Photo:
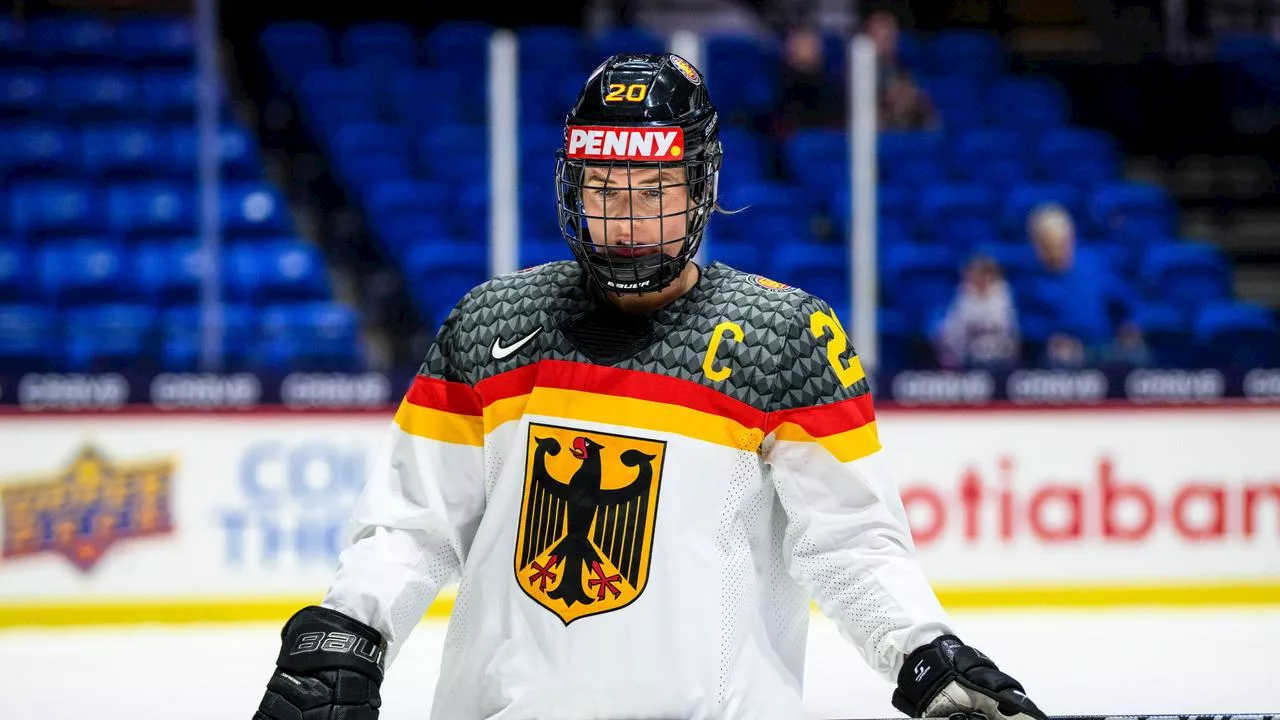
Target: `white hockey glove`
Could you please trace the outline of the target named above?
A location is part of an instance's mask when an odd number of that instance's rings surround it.
[[[989,658],[976,649],[965,645],[956,636],[944,635],[909,654],[898,676],[897,687],[892,696],[893,706],[910,717],[947,717],[958,714],[970,717],[984,716],[989,720],[1047,720],[1046,715],[1027,697],[1021,684],[998,668]]]

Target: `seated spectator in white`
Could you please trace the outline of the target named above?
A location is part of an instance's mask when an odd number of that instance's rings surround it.
[[[977,255],[968,262],[955,296],[935,332],[935,343],[939,365],[949,369],[982,368],[996,370],[1016,365],[1020,357],[1021,342],[1017,315],[1011,290],[999,265],[989,257]]]

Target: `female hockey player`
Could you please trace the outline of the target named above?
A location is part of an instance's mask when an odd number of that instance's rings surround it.
[[[916,559],[902,503],[882,461],[867,380],[839,321],[821,297],[715,262],[702,267],[692,261],[718,202],[719,120],[700,72],[676,55],[616,55],[592,72],[568,118],[556,170],[560,225],[574,258],[491,279],[463,296],[445,322],[387,432],[382,454],[354,511],[352,537],[322,604],[301,609],[283,626],[281,651],[255,720],[374,720],[383,672],[443,586],[458,583],[431,714],[437,720],[795,719],[802,716],[802,669],[811,600],[838,625],[871,667],[896,684],[892,704],[909,717],[981,712],[991,719],[1045,720],[1018,683],[957,637]]]

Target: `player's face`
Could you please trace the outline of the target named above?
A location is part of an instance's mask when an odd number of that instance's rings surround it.
[[[587,167],[584,180],[583,201],[590,236],[595,244],[606,246],[609,252],[622,257],[636,257],[661,252],[673,257],[680,252],[687,229],[690,206],[685,168],[630,168],[621,165]]]

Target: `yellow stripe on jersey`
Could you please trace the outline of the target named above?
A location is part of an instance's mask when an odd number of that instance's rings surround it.
[[[750,452],[757,452],[764,435],[759,428],[749,427],[723,416],[672,404],[634,398],[605,395],[581,391],[540,387],[528,397],[525,413],[577,421],[595,422],[670,433]],[[495,413],[493,419],[500,417]]]
[[[483,446],[484,428],[482,417],[475,415],[453,413],[416,405],[406,400],[402,402],[395,416],[395,422],[405,432],[411,435],[445,442],[475,446]]]
[[[805,442],[817,442],[841,462],[850,462],[868,456],[881,448],[875,420],[864,425],[842,432],[815,438],[796,423],[784,422],[775,429],[775,438],[780,441]]]

